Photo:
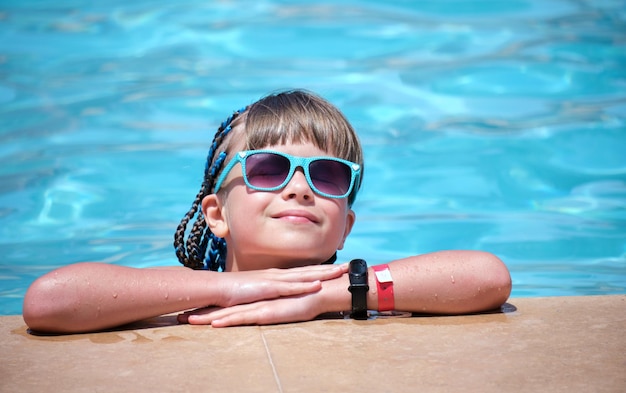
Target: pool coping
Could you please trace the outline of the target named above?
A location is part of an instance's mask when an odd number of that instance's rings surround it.
[[[207,391],[216,392],[325,392],[329,391],[438,392],[462,391],[469,392],[537,391],[548,392],[626,392],[626,295],[605,296],[521,298],[510,299],[499,312],[461,316],[422,316],[406,318],[382,318],[366,321],[331,319],[271,326],[250,326],[220,329],[202,326],[177,325],[173,316],[163,316],[110,332],[57,336],[36,336],[29,333],[20,315],[0,317],[1,338],[0,345],[0,392],[33,392],[38,391],[89,392]]]

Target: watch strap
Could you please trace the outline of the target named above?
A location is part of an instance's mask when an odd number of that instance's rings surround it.
[[[367,262],[362,259],[353,259],[349,265],[349,275],[350,285],[348,289],[352,295],[352,305],[351,318],[361,320],[367,319],[368,316],[367,311],[367,292],[369,292]]]

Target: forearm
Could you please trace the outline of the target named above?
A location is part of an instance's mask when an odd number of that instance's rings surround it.
[[[100,263],[83,263],[63,267],[36,280],[25,295],[23,313],[25,321],[33,330],[69,333],[103,329],[155,316],[210,304],[219,295],[212,279],[214,272],[199,272],[184,268],[158,269],[139,269]]]
[[[411,257],[388,263],[393,278],[395,310],[439,314],[459,314],[484,311],[499,307],[508,299],[511,289],[510,275],[507,269],[499,259],[491,254],[472,251],[444,251]],[[335,312],[349,310],[351,306],[351,295],[347,289],[349,285],[348,275],[344,274],[341,278],[323,283],[324,312]],[[378,293],[375,276],[371,266],[368,275],[370,289],[368,293],[368,309],[378,310]]]
[[[490,310],[499,307],[508,299],[511,289],[510,275],[504,264],[492,254],[472,251],[444,251],[403,259],[389,264],[394,281],[395,309],[405,311],[442,314],[459,314]],[[370,293],[370,300],[377,305],[377,292]]]

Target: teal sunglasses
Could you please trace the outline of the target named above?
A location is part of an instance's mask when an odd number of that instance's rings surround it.
[[[238,152],[223,170],[214,187],[214,193],[218,192],[222,184],[232,169],[237,163],[241,164],[243,178],[247,187],[254,190],[263,191],[275,191],[284,188],[290,181],[297,168],[302,168],[309,186],[315,193],[328,198],[343,198],[349,196],[354,189],[358,190],[361,172],[361,166],[356,163],[333,157],[299,157],[271,150],[250,150]],[[350,202],[354,200],[352,196]]]

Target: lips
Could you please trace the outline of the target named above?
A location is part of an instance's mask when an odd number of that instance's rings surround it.
[[[295,222],[309,222],[318,223],[319,219],[315,215],[308,211],[304,210],[286,210],[278,213],[272,216],[273,218],[280,219],[284,219],[289,220]]]

